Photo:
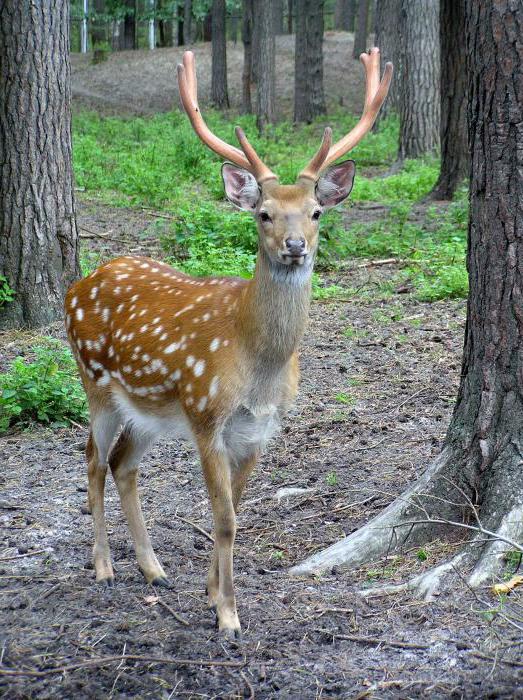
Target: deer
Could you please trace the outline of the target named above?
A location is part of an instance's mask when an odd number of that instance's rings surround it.
[[[160,435],[167,433],[190,438],[198,450],[214,521],[214,543],[207,579],[208,605],[215,612],[217,626],[226,637],[240,636],[240,627],[233,581],[233,548],[236,531],[236,516],[243,491],[267,441],[277,432],[279,424],[296,397],[299,376],[298,347],[306,329],[311,295],[311,277],[318,246],[319,219],[324,211],[344,201],[351,191],[355,173],[354,160],[334,162],[354,148],[372,126],[389,89],[393,65],[387,62],[381,81],[379,48],[361,55],[366,77],[366,93],[363,114],[355,127],[333,145],[331,128],[325,128],[319,149],[292,185],[280,185],[278,178],[259,157],[241,129],[235,128],[240,148],[227,144],[209,130],[198,107],[195,59],[188,50],[177,70],[181,100],[198,138],[225,161],[221,171],[227,199],[238,208],[253,213],[258,227],[258,252],[252,280],[219,277],[195,278],[149,258],[127,255],[108,262],[70,287],[65,299],[66,331],[87,397],[90,417],[86,454],[88,469],[88,504],[94,527],[93,557],[96,581],[112,586],[114,576],[104,514],[104,492],[107,470],[111,470],[133,541],[138,565],[149,585],[170,586],[164,570],[153,549],[144,520],[137,487],[139,461]]]

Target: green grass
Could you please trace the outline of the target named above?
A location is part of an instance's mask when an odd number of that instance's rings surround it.
[[[76,366],[70,351],[60,342],[50,338],[31,349],[35,357],[34,361],[28,361],[22,357],[17,357],[6,372],[0,375],[0,433],[5,432],[15,424],[25,426],[35,423],[47,424],[53,427],[64,427],[70,425],[71,420],[82,422],[87,419],[87,408],[85,395],[76,371]]]

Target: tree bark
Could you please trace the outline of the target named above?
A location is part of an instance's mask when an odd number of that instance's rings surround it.
[[[440,91],[439,0],[423,0],[423,12],[420,12],[419,0],[400,0],[400,44],[401,48],[400,65],[399,96],[400,136],[398,159],[402,161],[406,158],[415,158],[430,153],[436,153],[439,147],[440,111]]]
[[[253,20],[253,0],[242,0],[242,40],[244,48],[244,61],[242,75],[242,113],[252,113],[251,88],[252,62],[252,42]]]
[[[211,87],[211,99],[215,107],[220,108],[229,108],[229,103],[227,89],[226,33],[226,11],[225,0],[213,0],[212,13],[212,64]]]
[[[293,32],[293,20],[294,8],[294,4],[293,0],[288,0],[288,4],[287,25],[287,31],[290,36]]]
[[[186,44],[192,44],[193,40],[192,33],[192,0],[184,0],[184,36]]]
[[[259,26],[254,25],[254,30],[258,33],[259,43],[259,55],[257,97],[257,127],[262,131],[267,124],[275,122],[275,41],[272,29],[273,13],[272,0],[265,0],[259,6],[255,16]]]
[[[136,48],[136,13],[135,0],[124,0],[124,4],[127,8],[125,17],[124,18],[124,22],[122,38],[122,48],[125,50]]]
[[[283,0],[273,0],[273,30],[275,35],[280,35],[284,33],[283,10]]]
[[[377,128],[379,122],[391,114],[398,112],[398,88],[400,84],[401,69],[400,62],[399,31],[399,0],[377,0],[376,4],[375,27],[375,46],[380,48],[382,65],[389,60],[394,64],[394,75],[387,98],[378,115],[375,126]]]
[[[0,274],[4,275],[15,292],[15,299],[0,308],[0,327],[36,327],[48,324],[63,316],[63,300],[65,292],[80,275],[71,158],[70,68],[69,57],[69,2],[65,0],[40,0],[39,4],[28,0],[4,0],[0,10],[0,200]]]
[[[463,47],[463,37],[465,33],[465,9],[462,3],[451,0],[441,0],[440,11],[441,82],[441,118],[440,129],[441,151],[441,167],[438,181],[430,196],[434,199],[452,199],[456,189],[468,174],[470,160],[467,139],[466,113],[467,91],[466,56]]]
[[[336,0],[334,19],[334,29],[342,31],[354,31],[356,7],[356,0]]]
[[[298,122],[311,122],[316,116],[326,113],[323,82],[323,33],[324,29],[323,8],[324,4],[323,0],[296,0],[296,31],[294,120]]]
[[[212,11],[208,12],[203,21],[202,31],[203,41],[206,42],[210,42],[212,39]]]
[[[520,6],[510,0],[465,0],[465,15],[468,86],[468,128],[471,163],[469,235],[467,261],[470,282],[461,381],[456,404],[441,455],[425,472],[418,482],[366,526],[290,571],[299,574],[327,571],[335,564],[354,567],[399,548],[407,533],[409,548],[450,530],[449,520],[463,527],[480,527],[494,534],[488,537],[478,531],[455,557],[400,586],[429,598],[439,589],[448,586],[457,569],[466,571],[469,586],[476,586],[502,573],[510,540],[521,547],[523,538],[523,298],[523,235],[523,178],[521,174],[523,146],[523,69],[523,13]]]
[[[369,22],[369,0],[359,0],[358,11],[358,17],[355,34],[354,42],[353,57],[358,59],[361,54],[367,50],[368,20]]]
[[[105,0],[94,0],[93,5],[95,16],[91,22],[91,42],[93,50],[97,49],[102,44],[106,43],[107,39],[105,22],[99,17],[105,12]]]

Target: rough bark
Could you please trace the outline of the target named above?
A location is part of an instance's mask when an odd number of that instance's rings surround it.
[[[400,126],[399,159],[414,158],[430,153],[435,153],[439,147],[440,111],[440,89],[439,0],[423,0],[423,12],[420,12],[420,0],[400,0],[400,20],[399,24],[401,53],[400,60],[399,103]]]
[[[244,50],[244,61],[242,75],[242,113],[252,113],[251,86],[252,64],[252,43],[253,21],[253,0],[242,0],[242,39]]]
[[[466,113],[467,93],[466,56],[463,46],[463,38],[465,31],[465,13],[463,3],[452,0],[441,0],[440,11],[441,82],[441,118],[440,129],[441,151],[441,167],[438,181],[430,196],[434,199],[451,199],[456,189],[468,174],[470,160],[467,139]]]
[[[212,65],[211,88],[211,99],[214,105],[218,108],[229,108],[229,102],[227,88],[226,34],[226,9],[225,0],[213,0],[212,13]]]
[[[342,31],[354,31],[356,7],[356,0],[336,0],[334,16],[334,29]]]
[[[460,389],[443,450],[419,481],[376,518],[344,540],[293,569],[295,575],[329,570],[334,564],[353,567],[398,549],[407,534],[409,547],[450,530],[449,519],[471,529],[480,525],[495,536],[477,533],[454,558],[401,586],[428,597],[449,583],[456,569],[467,572],[469,584],[475,586],[502,573],[510,539],[521,547],[523,536],[523,293],[523,103],[523,11],[512,0],[465,0],[465,15],[468,86],[468,128],[471,162],[469,240],[467,260],[470,284]]]
[[[326,113],[323,81],[323,39],[324,21],[323,16],[324,2],[312,0],[296,0],[296,28],[295,73],[294,118],[296,122],[311,122],[317,115]]]
[[[136,15],[135,0],[124,0],[124,3],[127,9],[123,24],[122,43],[122,49],[126,50],[137,48],[136,43]]]
[[[367,50],[367,41],[369,17],[369,0],[359,0],[358,9],[357,22],[354,41],[353,57],[357,59],[361,54]]]
[[[375,46],[380,48],[382,64],[390,60],[394,65],[394,75],[387,98],[379,113],[376,123],[376,128],[380,121],[391,114],[398,112],[398,90],[401,79],[399,36],[399,0],[377,0],[376,4],[375,25]]]
[[[272,19],[273,15],[272,0],[266,0],[260,4],[255,17],[259,26],[254,28],[259,38],[259,65],[257,91],[257,124],[259,129],[263,130],[266,124],[275,122],[275,41],[272,29]]]
[[[0,307],[0,327],[35,327],[48,324],[62,316],[64,292],[80,274],[78,252],[78,236],[76,227],[71,156],[70,72],[69,55],[69,3],[65,0],[40,0],[39,4],[28,0],[4,0],[0,10],[0,164],[0,274],[4,274],[15,293],[15,300]]]

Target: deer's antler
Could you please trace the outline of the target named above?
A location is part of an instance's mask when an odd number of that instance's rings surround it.
[[[183,56],[183,64],[177,65],[179,91],[184,108],[198,137],[214,152],[251,172],[259,183],[271,179],[277,179],[277,177],[263,162],[247,139],[241,128],[237,127],[235,132],[241,146],[242,150],[225,142],[210,131],[203,118],[200,111],[197,98],[197,84],[194,55],[191,51],[186,51]]]
[[[386,63],[383,77],[380,82],[380,53],[379,48],[374,47],[367,53],[361,54],[360,61],[364,64],[366,80],[366,93],[364,109],[360,120],[352,130],[336,143],[327,149],[325,145],[327,134],[326,130],[320,149],[298,177],[316,181],[321,171],[340,157],[354,148],[357,144],[371,128],[387,95],[391,83],[393,68],[392,63]]]

